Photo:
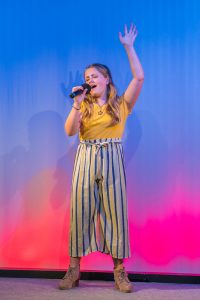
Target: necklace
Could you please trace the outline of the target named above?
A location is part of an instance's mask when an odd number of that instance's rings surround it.
[[[107,103],[105,103],[101,106],[97,103],[96,103],[98,106],[99,110],[98,111],[98,115],[102,115],[103,113],[102,107]]]
[[[102,115],[103,113],[104,112],[100,109],[98,112],[98,115]]]

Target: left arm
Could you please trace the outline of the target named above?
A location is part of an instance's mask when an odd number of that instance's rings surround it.
[[[124,99],[128,105],[129,111],[131,111],[140,93],[143,84],[144,78],[144,73],[141,64],[133,46],[137,33],[136,27],[131,24],[130,30],[128,32],[126,24],[125,26],[124,31],[124,35],[123,38],[121,32],[120,31],[119,36],[120,41],[123,45],[126,51],[130,65],[133,78],[127,88],[124,94]]]

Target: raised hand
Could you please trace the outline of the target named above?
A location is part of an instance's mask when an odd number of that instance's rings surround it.
[[[130,28],[128,31],[127,26],[125,23],[124,30],[124,35],[123,37],[121,32],[119,32],[119,37],[120,41],[125,47],[129,47],[133,46],[135,40],[138,33],[138,32],[135,25],[132,22]]]

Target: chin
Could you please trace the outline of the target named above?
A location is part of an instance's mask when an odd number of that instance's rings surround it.
[[[100,97],[100,94],[96,93],[92,93],[92,95],[91,93],[92,97],[96,98]]]

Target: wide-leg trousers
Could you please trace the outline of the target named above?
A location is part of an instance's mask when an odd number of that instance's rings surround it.
[[[79,143],[75,159],[72,179],[71,198],[70,228],[69,251],[69,255],[73,257],[79,257],[84,256],[92,252],[97,251],[109,254],[115,258],[125,258],[130,256],[129,237],[127,208],[126,187],[126,176],[125,172],[123,148],[121,139],[117,138],[106,138],[108,139],[85,140]]]

